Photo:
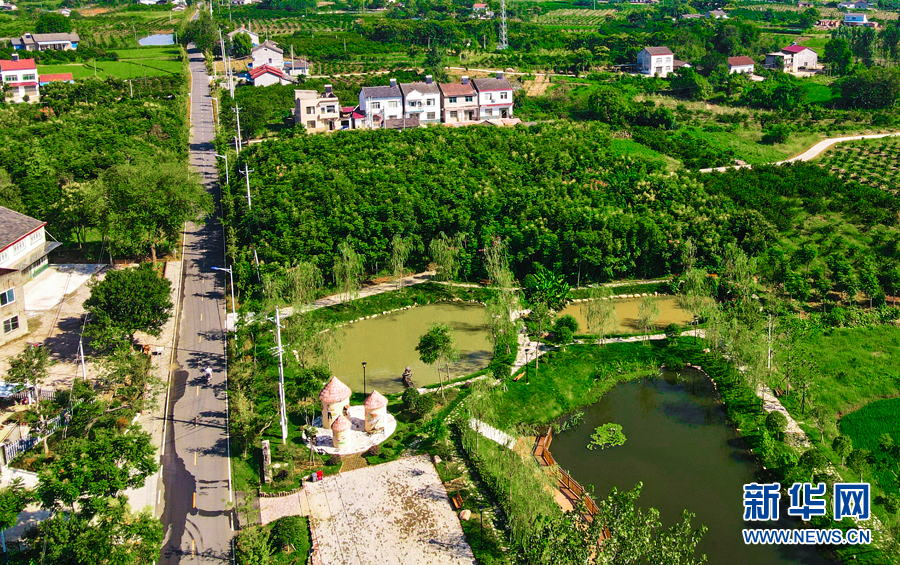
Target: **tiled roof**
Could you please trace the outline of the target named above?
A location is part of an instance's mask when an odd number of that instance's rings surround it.
[[[439,94],[440,92],[437,83],[415,82],[417,83],[401,83],[400,88],[404,95],[407,95],[414,91],[420,92],[424,94]]]
[[[407,118],[386,118],[384,124],[384,128],[389,129],[395,129],[400,130],[410,128],[415,128],[419,127],[420,123],[418,114],[414,114]]]
[[[37,42],[63,42],[67,41],[74,42],[78,42],[80,39],[77,33],[50,33],[46,34],[32,34],[32,39]]]
[[[798,45],[791,45],[782,49],[781,51],[787,53],[791,53],[795,54],[801,52],[809,47]]]
[[[363,98],[383,99],[386,98],[400,98],[402,94],[400,88],[395,86],[377,86],[373,87],[363,87],[361,91]]]
[[[751,57],[747,56],[738,56],[736,57],[730,57],[726,60],[729,66],[738,66],[755,65],[755,61]]]
[[[282,50],[277,44],[272,41],[265,41],[265,42],[255,47],[251,51],[252,54],[260,50],[265,49],[269,49],[281,54],[283,54]]]
[[[267,73],[275,75],[280,78],[284,78],[284,74],[278,69],[274,67],[267,65],[262,65],[264,66],[254,68],[250,70],[249,74],[251,79],[254,80],[260,76]]]
[[[363,404],[364,408],[368,410],[372,410],[381,408],[387,406],[388,402],[386,398],[376,390],[373,391],[366,399]]]
[[[39,77],[41,83],[50,82],[73,81],[73,73],[55,73],[53,74],[41,74]]]
[[[474,88],[471,83],[467,84],[455,83],[440,83],[439,87],[444,96],[460,96],[475,95],[476,93]]]
[[[30,70],[36,70],[35,59],[22,59],[18,61],[6,60],[0,60],[0,70],[5,71]]]
[[[14,211],[4,207],[0,206],[0,250],[4,249],[17,241],[23,237],[44,225],[44,222]]]
[[[663,46],[658,46],[656,47],[647,47],[643,48],[652,56],[656,56],[671,55],[674,53],[667,47]]]
[[[336,377],[332,377],[322,391],[320,392],[319,399],[322,404],[327,405],[346,400],[350,398],[351,394],[351,389]]]
[[[512,88],[509,82],[506,78],[477,78],[472,80],[476,89],[479,91],[488,91],[511,90]]]

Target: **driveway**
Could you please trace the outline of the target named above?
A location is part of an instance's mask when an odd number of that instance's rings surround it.
[[[52,264],[35,278],[24,285],[24,294],[25,308],[29,313],[47,311],[61,302],[65,296],[77,290],[105,265],[99,264]]]

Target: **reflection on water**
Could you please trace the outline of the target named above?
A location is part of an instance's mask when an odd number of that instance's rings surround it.
[[[451,378],[457,377],[477,371],[487,366],[493,357],[485,317],[485,310],[482,306],[464,303],[447,303],[422,306],[346,325],[342,329],[344,333],[339,350],[331,367],[334,374],[355,391],[363,391],[362,362],[366,362],[366,387],[368,391],[376,389],[383,393],[399,393],[404,389],[401,378],[404,368],[408,366],[412,369],[414,382],[418,386],[438,383],[438,376],[434,367],[421,362],[415,348],[421,336],[436,322],[445,323],[450,327],[460,354],[459,362],[450,365]]]
[[[160,33],[158,34],[154,34],[141,38],[138,42],[140,46],[161,46],[174,45],[174,34],[170,33]]]
[[[758,464],[731,427],[708,379],[691,370],[680,373],[668,372],[661,378],[619,384],[597,403],[585,409],[584,419],[579,426],[556,436],[551,447],[554,458],[582,484],[595,486],[596,497],[606,497],[612,488],[631,489],[639,480],[644,486],[640,505],[659,509],[664,526],[669,527],[680,520],[682,509],[696,513],[693,525],[703,524],[709,528],[699,549],[708,555],[709,564],[774,565],[819,565],[831,563],[820,556],[814,547],[744,545],[741,529],[768,527],[786,528],[798,526],[793,520],[747,523],[743,522],[742,485],[756,480]],[[585,448],[595,427],[610,422],[621,424],[627,440],[623,446],[591,452]],[[783,507],[780,515],[787,516]]]
[[[615,301],[617,326],[607,333],[616,334],[635,333],[640,331],[638,320],[638,310],[641,299],[623,299]],[[655,321],[656,328],[662,329],[672,323],[683,325],[688,325],[694,317],[678,306],[674,297],[668,296],[661,296],[656,298],[656,302],[659,309],[659,315]],[[581,303],[568,304],[562,313],[574,316],[578,321],[581,332],[587,332],[586,310],[589,303]]]

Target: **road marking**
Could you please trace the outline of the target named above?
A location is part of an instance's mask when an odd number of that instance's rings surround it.
[[[195,388],[195,396],[199,396],[199,386],[198,384]]]
[[[198,334],[198,343],[202,342],[202,335]]]
[[[197,461],[197,453],[195,450],[194,455],[194,464],[196,467]]]
[[[191,556],[193,557],[197,556],[195,554],[195,542],[192,538],[191,543]]]
[[[195,510],[196,508],[196,492],[193,493],[193,499],[192,506]]]
[[[157,501],[157,505],[161,504],[160,503],[161,497],[161,490],[158,491]]]
[[[203,319],[203,315],[201,312],[200,316],[199,321],[202,321]]]

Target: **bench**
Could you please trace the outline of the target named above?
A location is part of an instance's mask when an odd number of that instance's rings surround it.
[[[463,504],[463,500],[460,494],[458,492],[451,495],[450,500],[452,506],[454,510],[459,510]]]

